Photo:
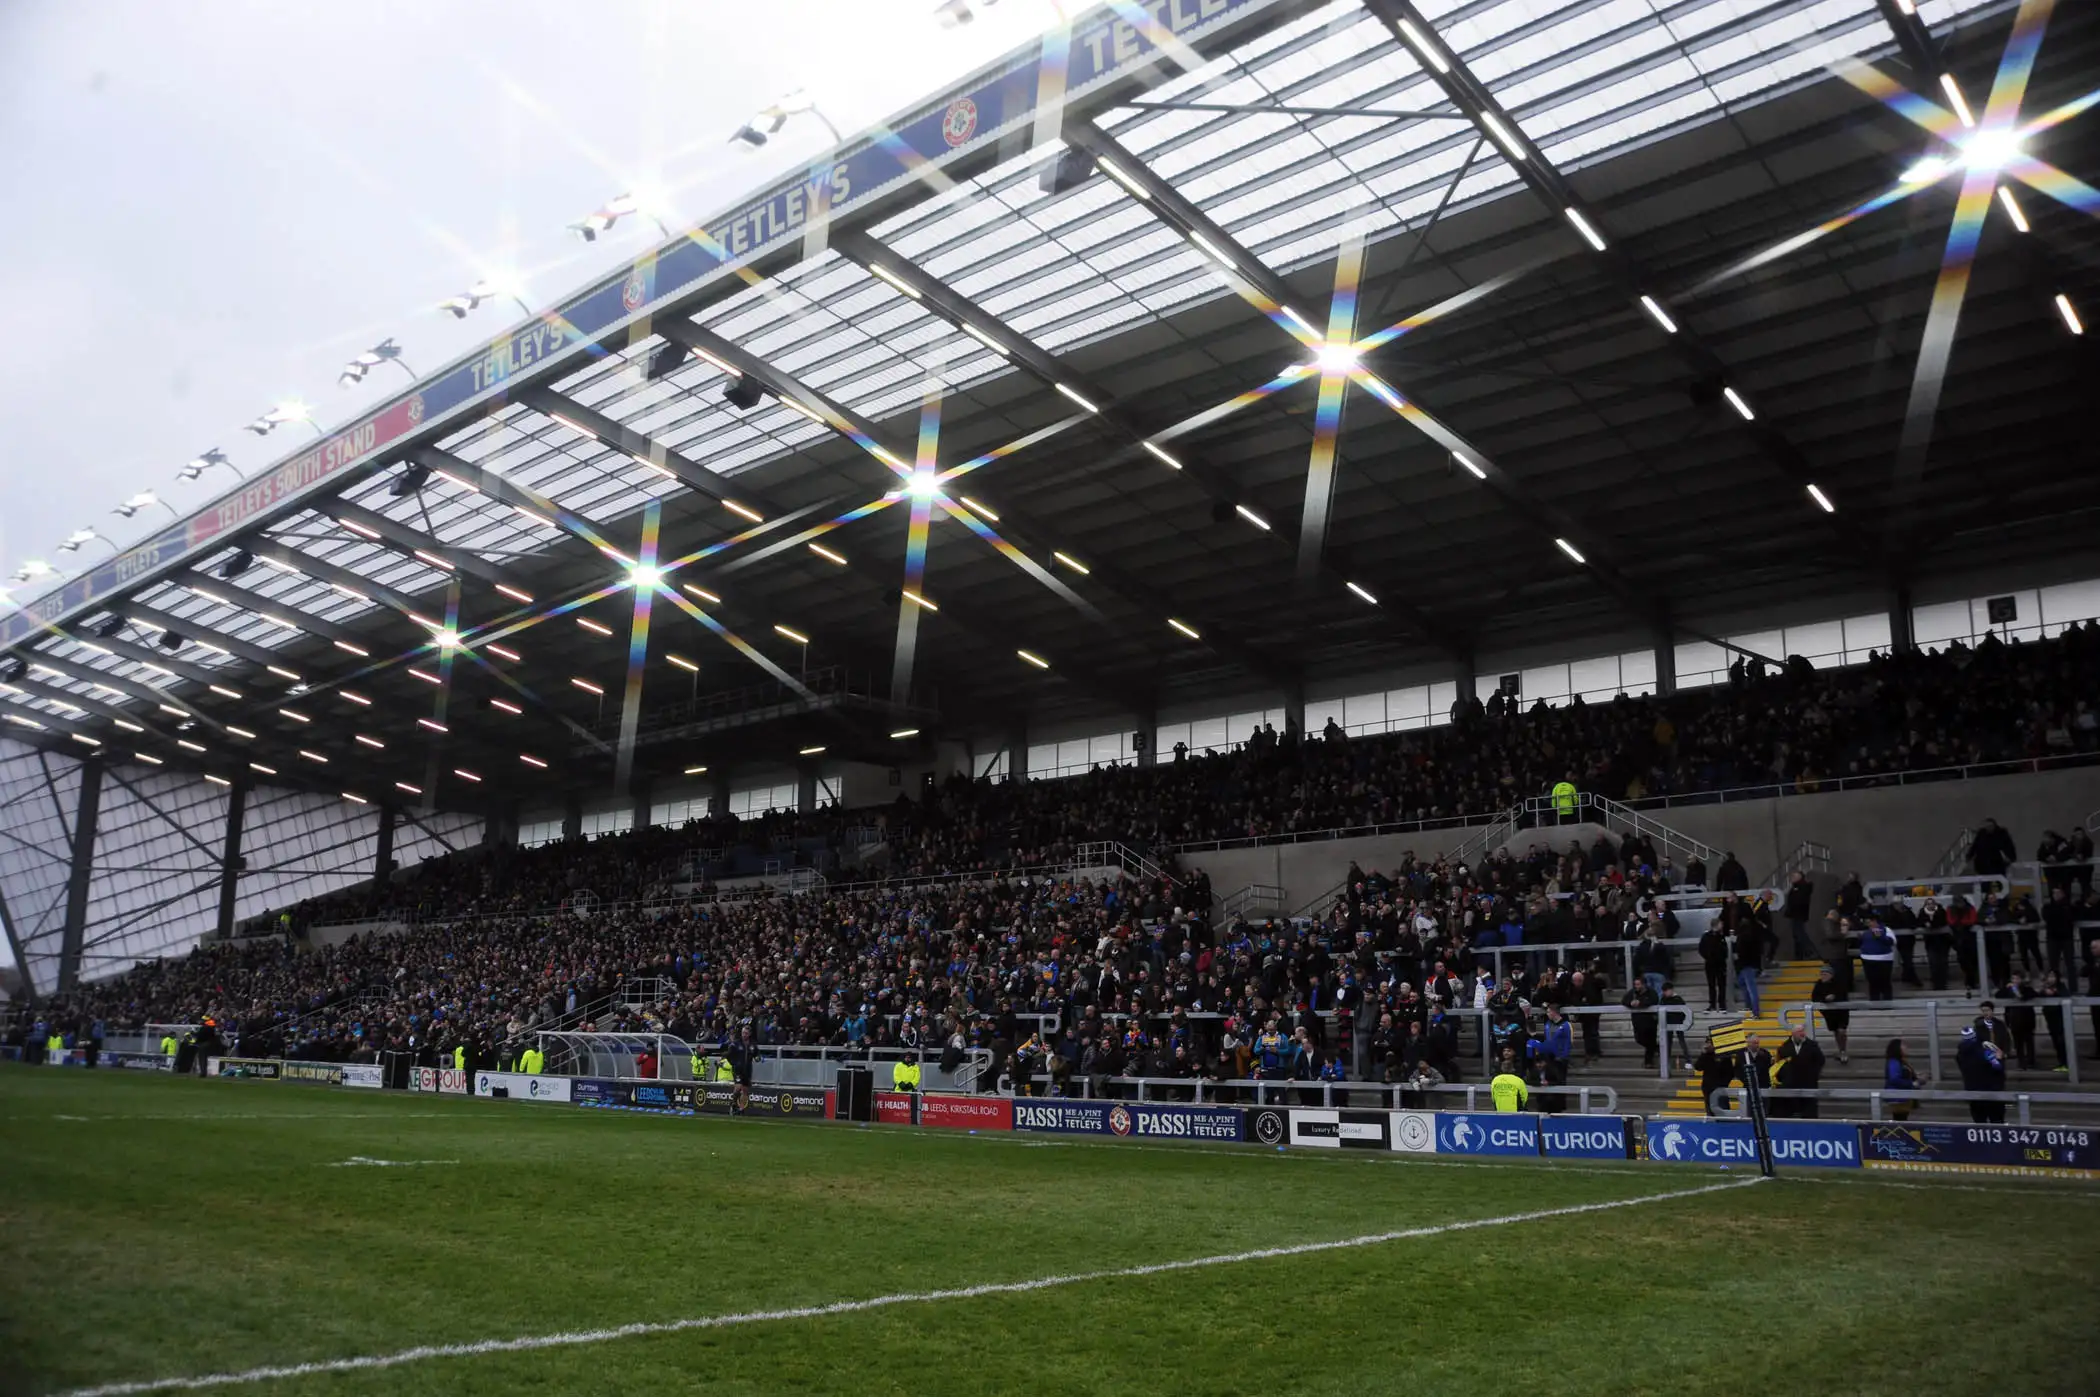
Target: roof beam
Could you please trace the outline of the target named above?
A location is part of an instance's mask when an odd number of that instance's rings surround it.
[[[1437,443],[1474,461],[1486,475],[1485,483],[1518,516],[1557,546],[1574,546],[1584,559],[1579,565],[1636,616],[1652,623],[1667,606],[1664,599],[1646,594],[1619,571],[1603,538],[1564,510],[1545,501],[1520,480],[1498,466],[1487,453],[1426,414],[1415,418],[1415,425]],[[1067,136],[1099,158],[1107,156],[1132,184],[1146,191],[1148,208],[1185,234],[1197,233],[1232,260],[1239,285],[1254,292],[1257,307],[1263,299],[1278,307],[1290,307],[1289,288],[1259,258],[1108,134],[1085,122],[1068,123]],[[1468,654],[1463,642],[1454,637],[1441,643],[1454,655]]]
[[[910,461],[917,449],[900,452],[885,442],[877,426],[857,413],[698,324],[682,320],[659,322],[655,328],[665,338],[727,364],[780,398],[800,402],[838,431],[853,434],[879,446],[894,461]],[[1287,690],[1295,690],[1303,680],[1295,669],[1216,632],[1222,629],[1204,625],[1202,643],[1222,657]],[[1097,581],[1140,610],[1166,617],[1184,615],[1149,585],[1127,575],[1105,559],[1092,570]],[[1012,508],[1001,510],[1001,532],[1043,554],[1050,552],[1049,546],[1026,539],[1037,527]],[[1008,627],[994,626],[990,633],[1002,636]]]
[[[428,566],[435,559],[440,570],[473,576],[493,586],[506,580],[500,570],[470,550],[453,546],[380,513],[338,498],[316,503],[316,510],[357,532],[361,529],[378,534],[380,542],[397,550],[415,556]]]
[[[257,558],[270,558],[291,570],[311,577],[359,599],[383,604],[407,616],[423,614],[423,604],[416,599],[332,562],[300,552],[266,535],[257,535],[241,545]]]
[[[959,326],[966,325],[1002,347],[1010,361],[1029,371],[1048,386],[1067,383],[1100,408],[1098,420],[1125,439],[1127,449],[1150,461],[1149,437],[1113,391],[1065,365],[967,297],[903,259],[869,235],[848,231],[833,238],[833,248],[865,267],[878,261],[888,273],[919,291],[924,301]],[[1184,477],[1215,503],[1237,507],[1245,496],[1231,476],[1185,445],[1177,443],[1171,453]],[[1425,637],[1450,656],[1465,654],[1465,639],[1413,606],[1388,594],[1377,606],[1403,618],[1416,634],[1405,637],[1410,641]],[[1350,582],[1322,555],[1322,572],[1339,591]]]
[[[1447,46],[1439,51],[1438,62],[1428,61],[1407,38],[1403,23],[1432,43],[1442,43],[1433,25],[1410,0],[1363,0],[1366,9],[1384,24],[1396,44],[1419,59],[1424,73],[1497,144],[1520,179],[1568,224],[1569,235],[1595,254],[1597,264],[1625,298],[1628,308],[1652,315],[1641,304],[1645,295],[1669,313],[1659,288],[1619,242],[1604,239],[1602,223],[1537,147],[1523,137],[1514,117],[1500,108],[1490,89],[1472,74],[1462,58]],[[1762,455],[1798,488],[1796,506],[1807,509],[1844,547],[1858,549],[1863,541],[1848,526],[1838,524],[1808,498],[1809,487],[1818,485],[1810,462],[1788,436],[1766,420],[1729,413],[1734,428],[1754,440]],[[1699,381],[1729,387],[1728,367],[1680,313],[1671,317],[1676,332],[1663,334],[1671,350]],[[1583,228],[1597,234],[1600,248],[1585,237]],[[1510,150],[1506,139],[1515,139],[1519,149]]]
[[[207,642],[226,652],[261,668],[288,671],[277,676],[291,682],[321,682],[301,671],[291,671],[286,661],[294,657],[225,633],[214,628],[131,599],[125,599],[111,605],[113,613],[134,624]]]

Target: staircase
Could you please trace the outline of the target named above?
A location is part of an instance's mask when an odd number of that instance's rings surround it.
[[[1252,920],[1281,912],[1286,890],[1279,885],[1251,883],[1226,895],[1219,904],[1219,911],[1223,919],[1228,922],[1240,915]]]
[[[1760,976],[1759,998],[1766,1012],[1743,1019],[1749,1032],[1760,1037],[1766,1050],[1774,1052],[1787,1035],[1777,1016],[1780,1006],[1810,1000],[1824,962],[1812,959],[1781,961],[1776,969]],[[1664,1117],[1706,1117],[1709,1105],[1700,1096],[1698,1075],[1691,1075],[1659,1112]],[[1694,1057],[1703,1049],[1704,1024],[1725,1016],[1697,1009],[1692,1028],[1685,1037]],[[1734,1017],[1737,1011],[1732,1010],[1724,1017]]]

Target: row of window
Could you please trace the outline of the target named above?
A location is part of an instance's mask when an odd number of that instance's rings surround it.
[[[732,789],[730,796],[730,813],[742,818],[761,816],[776,810],[798,809],[798,786],[792,781]],[[655,802],[649,809],[648,825],[652,827],[680,825],[709,816],[713,800],[706,794]],[[579,830],[586,837],[628,832],[634,828],[634,807],[624,806],[582,813]],[[520,821],[518,842],[522,848],[557,842],[563,837],[564,818],[558,814]],[[818,805],[839,803],[843,795],[843,778],[835,775],[818,777],[815,794]]]

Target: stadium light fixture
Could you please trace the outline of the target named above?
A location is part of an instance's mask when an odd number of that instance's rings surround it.
[[[731,499],[724,498],[721,502],[724,508],[755,524],[764,522],[764,517],[756,511],[745,505]]]
[[[708,771],[708,767],[704,764],[685,768],[682,774],[689,775],[695,775],[704,774]]]
[[[348,387],[361,383],[374,368],[389,362],[395,363],[414,380],[416,376],[413,370],[403,362],[398,344],[391,337],[356,356],[345,365],[339,376],[339,386]]]
[[[871,273],[905,296],[915,301],[923,300],[923,293],[880,263],[869,262],[866,267]]]
[[[303,422],[316,432],[317,437],[324,437],[325,433],[314,420],[310,406],[298,399],[286,399],[275,405],[247,429],[259,435],[266,435],[277,426],[293,422]]]
[[[1154,442],[1147,440],[1142,443],[1146,450],[1169,467],[1178,471],[1183,469],[1181,462]]]
[[[1723,395],[1733,409],[1746,421],[1755,421],[1755,415],[1741,395],[1731,386],[1724,386]]]
[[[1060,382],[1055,385],[1058,392],[1062,394],[1089,413],[1098,414],[1101,409],[1076,390],[1064,383]]]
[[[482,782],[482,777],[468,769],[454,768],[452,774],[467,781],[478,784]]]
[[[631,214],[638,214],[655,225],[664,238],[672,237],[671,229],[650,208],[658,201],[629,192],[618,195],[580,220],[566,226],[586,242],[594,242],[600,234],[610,231],[620,219]]]
[[[530,605],[533,601],[533,595],[508,584],[496,583],[495,590],[507,597],[524,605]]]
[[[699,665],[694,662],[679,655],[673,653],[665,655],[666,660],[675,667],[696,675],[699,671]]]
[[[1453,459],[1469,473],[1479,480],[1485,481],[1488,477],[1485,470],[1465,452],[1455,450],[1451,453]]]
[[[1349,581],[1344,585],[1353,593],[1365,602],[1374,606],[1378,604],[1376,597],[1363,587],[1354,581]]]
[[[2017,231],[2024,234],[2030,232],[2031,228],[2025,215],[2012,190],[2009,186],[2001,184],[1998,188],[1998,197]]]
[[[844,138],[836,126],[818,107],[806,91],[798,90],[762,108],[728,138],[742,153],[751,154],[760,150],[785,127],[790,118],[804,114],[813,115],[826,129],[835,145],[842,144]]]
[[[490,643],[483,646],[485,651],[505,660],[515,663],[521,661],[521,655],[509,648],[498,644]]]
[[[1315,350],[1314,363],[1321,373],[1331,376],[1345,376],[1354,372],[1360,364],[1360,353],[1353,344],[1336,341],[1322,341]]]
[[[605,691],[602,686],[580,677],[572,677],[570,682],[574,687],[597,696],[602,697]]]
[[[937,612],[939,608],[935,603],[922,595],[910,589],[900,589],[902,598],[927,611]]]
[[[179,514],[173,506],[160,499],[154,491],[148,489],[136,493],[114,509],[112,512],[126,519],[134,517],[140,510],[151,506],[158,505],[168,510],[172,518],[180,518]]]
[[[842,555],[820,544],[812,542],[808,545],[809,551],[836,565],[845,566],[848,560]]]
[[[1943,72],[1939,79],[1939,84],[1947,96],[1954,111],[1964,127],[1973,129],[1976,125],[1976,120],[1954,75],[1950,72]]]
[[[976,340],[987,349],[1002,358],[1010,357],[1006,348],[984,331],[967,321],[957,321],[958,326],[963,332]]]
[[[1421,59],[1438,74],[1449,74],[1451,66],[1438,47],[1410,19],[1402,18],[1397,23],[1403,36]]]
[[[77,552],[89,542],[101,542],[116,552],[116,546],[91,527],[84,527],[76,530],[56,547],[59,552]]]
[[[2073,335],[2084,336],[2085,329],[2077,310],[2066,294],[2058,293],[2054,298],[2054,304],[2067,328]]]
[[[810,642],[808,636],[782,624],[775,624],[772,629],[785,638],[806,647]]]
[[[629,569],[628,580],[631,585],[638,590],[653,591],[659,587],[664,579],[662,569],[652,564],[638,563]]]
[[[1561,551],[1578,565],[1586,564],[1586,558],[1575,545],[1565,538],[1556,537],[1554,541]]]
[[[489,702],[490,706],[513,716],[522,716],[522,707],[507,700],[499,698],[491,698]]]
[[[1176,618],[1168,617],[1168,624],[1175,630],[1192,640],[1200,640],[1200,633],[1186,623]]]
[[[185,482],[195,481],[211,468],[225,468],[238,476],[242,474],[219,449],[213,448],[185,463],[178,471],[178,479]]]
[[[542,770],[548,769],[549,764],[544,760],[531,754],[520,753],[519,758],[521,762]]]
[[[907,728],[893,731],[889,734],[892,740],[904,740],[919,735],[921,729],[915,728]]]
[[[1096,163],[1099,170],[1111,178],[1133,196],[1142,201],[1150,201],[1151,194],[1127,172],[1108,158],[1097,156]]]
[[[576,618],[578,626],[603,637],[609,637],[613,635],[611,628],[591,618],[580,616]]]
[[[529,317],[533,313],[513,279],[499,276],[481,278],[465,291],[438,303],[438,309],[448,312],[457,319],[463,319],[487,300],[509,298]]]
[[[969,496],[958,496],[959,501],[967,507],[985,518],[994,522],[999,522],[999,515],[984,504]]]
[[[385,746],[384,741],[362,733],[354,734],[354,740],[360,744],[378,750],[383,750]]]
[[[1679,328],[1674,320],[1654,297],[1643,293],[1640,298],[1640,304],[1655,321],[1667,334],[1674,335],[1679,332]]]
[[[1481,124],[1512,159],[1522,160],[1527,158],[1524,147],[1510,128],[1501,121],[1495,113],[1483,110],[1480,114]]]
[[[1021,660],[1037,668],[1047,670],[1051,668],[1050,663],[1045,659],[1026,649],[1017,649],[1016,653]]]
[[[1236,265],[1229,255],[1212,243],[1199,232],[1191,231],[1187,236],[1191,244],[1207,257],[1229,271],[1237,271]]]
[[[445,724],[432,718],[418,718],[418,725],[438,734],[449,734],[449,727]]]
[[[698,600],[711,604],[719,605],[721,601],[720,597],[692,583],[681,584],[681,589]]]
[[[1994,124],[1979,130],[1959,143],[1963,154],[1963,164],[1969,168],[1995,172],[2022,155],[2022,138],[2019,130],[2006,125]]]
[[[1836,513],[1835,505],[1816,483],[1809,483],[1806,487],[1807,492],[1814,502],[1826,513]]]
[[[1090,575],[1090,569],[1083,563],[1070,555],[1058,550],[1053,550],[1053,557],[1056,561],[1069,569],[1082,575]]]
[[[802,756],[811,756],[823,753],[827,748],[823,745],[814,745],[798,749],[798,754]]]
[[[366,798],[353,792],[345,791],[340,793],[344,800],[363,806],[370,804]]]
[[[922,469],[914,472],[907,481],[906,490],[914,499],[931,501],[941,497],[939,477],[932,471]]]
[[[1271,526],[1267,520],[1256,512],[1243,504],[1235,504],[1235,510],[1238,514],[1260,530],[1267,532],[1271,530]]]
[[[1601,253],[1607,250],[1607,244],[1599,232],[1578,209],[1570,206],[1564,209],[1564,214],[1568,221],[1594,250]]]

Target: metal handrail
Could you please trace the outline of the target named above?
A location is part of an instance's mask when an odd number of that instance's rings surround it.
[[[2030,1107],[2036,1102],[2083,1106],[2100,1106],[2100,1093],[2072,1093],[1996,1092],[1915,1088],[1766,1088],[1760,1090],[1768,1103],[1775,1099],[1821,1100],[1863,1100],[1869,1103],[1869,1119],[1878,1122],[1890,1119],[1882,1114],[1889,1104],[1943,1102],[1974,1103],[2002,1102],[2018,1106],[2018,1125],[2031,1125]],[[1744,1114],[1740,1085],[1715,1088],[1707,1103],[1711,1115],[1735,1117]]]
[[[1979,902],[1984,895],[2008,896],[2011,891],[2010,880],[2004,875],[1957,874],[1945,875],[1935,874],[1879,879],[1864,886],[1863,891],[1869,905],[1886,906],[1900,900],[1914,908],[1928,898],[1942,901],[1957,895],[1971,896]]]
[[[1810,1037],[1816,1036],[1816,1012],[1875,1013],[1924,1010],[1926,1018],[1927,1044],[1933,1080],[1944,1077],[1942,1048],[1939,1030],[1940,999],[1913,999],[1849,1000],[1827,1005],[1807,1001],[1778,1006],[1777,1017],[1783,1031],[1790,1033],[1795,1026],[1805,1026]],[[2080,1081],[2076,1009],[2100,1007],[2100,997],[2064,996],[2017,1001],[2020,1009],[2060,1008],[2065,1011],[2059,1015],[2065,1042],[2067,1081],[2075,1087]],[[1978,1000],[1944,1001],[1957,1008],[1958,1014],[1972,1014]]]
[[[1400,1104],[1402,1097],[1436,1095],[1465,1096],[1465,1110],[1477,1110],[1478,1094],[1492,1090],[1488,1083],[1410,1087],[1400,1083],[1303,1080],[1272,1078],[1229,1079],[1133,1077],[1123,1076],[1092,1078],[1075,1071],[1067,1078],[1067,1086],[1081,1088],[1077,1093],[1050,1099],[1125,1100],[1148,1104],[1218,1104],[1268,1106],[1310,1105],[1305,1095],[1319,1090],[1321,1108],[1357,1106],[1359,1096],[1368,1094],[1382,1101],[1381,1109],[1408,1109]],[[1572,1114],[1617,1114],[1617,1089],[1605,1084],[1557,1086],[1527,1085],[1529,1095],[1573,1099],[1577,1108]],[[1136,1088],[1136,1096],[1094,1096],[1091,1089],[1097,1081],[1103,1085]],[[1253,1101],[1219,1102],[1217,1092],[1253,1093]],[[1031,1073],[1025,1080],[1054,1087],[1056,1083],[1049,1073]],[[1002,1075],[998,1095],[1014,1095],[1012,1079]],[[1592,1110],[1592,1099],[1601,1100],[1601,1105]]]

